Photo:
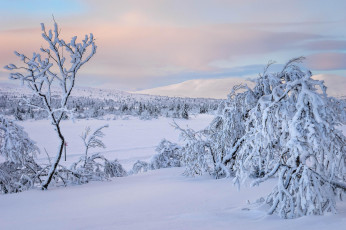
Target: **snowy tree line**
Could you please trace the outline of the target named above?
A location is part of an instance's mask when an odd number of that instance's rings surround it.
[[[73,111],[74,117],[78,119],[95,118],[101,118],[107,115],[113,115],[114,117],[129,116],[136,116],[142,119],[148,119],[157,118],[161,116],[175,118],[189,119],[189,115],[204,114],[214,114],[222,101],[214,99],[194,98],[182,98],[151,96],[144,95],[142,99],[139,95],[133,96],[124,95],[116,99],[106,99],[71,96],[67,104],[67,109]],[[16,120],[39,119],[44,119],[47,117],[47,113],[42,110],[36,109],[26,104],[22,97],[18,97],[17,95],[6,93],[0,93],[0,114],[11,116]],[[25,100],[33,104],[37,104],[42,103],[38,97],[25,95]],[[57,96],[52,98],[52,104],[58,104],[60,100],[59,96]]]

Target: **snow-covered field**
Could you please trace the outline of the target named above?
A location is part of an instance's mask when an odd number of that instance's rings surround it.
[[[104,129],[105,136],[102,139],[106,146],[106,149],[92,149],[88,152],[91,154],[100,152],[107,158],[111,160],[118,159],[126,169],[130,169],[136,160],[148,160],[156,153],[155,148],[163,138],[173,142],[179,142],[179,132],[172,125],[174,121],[170,118],[163,118],[148,120],[141,120],[135,117],[123,117],[115,120],[111,119],[99,120],[76,120],[75,122],[68,120],[62,122],[62,127],[67,143],[67,159],[66,163],[63,158],[61,163],[67,166],[76,161],[83,155],[85,150],[81,136],[87,126],[90,126],[93,131],[103,125],[108,124],[108,128]],[[44,148],[51,157],[55,157],[59,140],[53,128],[47,120],[16,122],[25,128],[29,135],[37,144],[41,151],[41,155],[38,155],[38,162],[43,162],[47,163],[47,157]],[[179,119],[175,120],[177,124],[184,128],[189,127],[193,129],[200,129],[206,127],[214,117],[210,115],[200,115],[198,118],[194,117],[188,120]]]
[[[92,182],[86,185],[55,188],[51,188],[47,191],[33,190],[21,193],[0,196],[0,229],[137,229],[277,229],[305,229],[345,229],[346,223],[346,202],[338,202],[338,215],[329,214],[324,216],[311,216],[290,220],[284,220],[274,215],[270,216],[266,215],[265,208],[247,204],[247,200],[254,201],[270,192],[276,180],[274,179],[255,188],[242,187],[239,192],[232,184],[232,179],[216,180],[208,176],[189,178],[182,175],[183,167],[157,170],[121,178],[115,178],[109,182]],[[80,157],[84,150],[80,136],[87,125],[96,128],[104,124],[109,124],[109,128],[105,130],[104,142],[108,148],[92,152],[102,152],[109,159],[118,159],[128,170],[136,160],[148,160],[155,152],[155,147],[163,137],[176,143],[179,139],[179,132],[170,125],[171,119],[162,118],[145,121],[133,117],[128,120],[92,120],[66,121],[63,125],[68,144],[66,165],[69,165]],[[51,156],[55,156],[56,140],[55,133],[47,120],[18,122],[29,134],[32,139],[36,141],[42,152],[37,158],[41,161],[47,161],[44,147]],[[206,126],[213,118],[209,114],[187,120],[176,120],[179,125],[196,129],[200,129]]]

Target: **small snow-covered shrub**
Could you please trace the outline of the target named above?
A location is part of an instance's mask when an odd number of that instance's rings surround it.
[[[139,160],[135,162],[131,171],[130,170],[130,174],[137,174],[143,172],[147,172],[150,168],[150,167],[149,163],[142,161]]]
[[[144,111],[139,115],[141,116],[139,116],[141,120],[150,120],[154,118],[157,118],[157,114],[155,117],[155,115],[151,115],[148,111]]]
[[[192,142],[185,145],[182,150],[183,160],[183,162],[186,168],[185,167],[184,175],[191,176],[207,174],[213,175],[215,170],[215,163],[212,156],[210,149],[210,146],[206,142],[199,140]]]
[[[115,161],[106,161],[105,163],[104,170],[105,174],[109,177],[122,177],[127,176],[127,172],[126,171],[119,162],[118,160],[113,160]]]
[[[28,136],[28,135],[21,126],[16,125],[13,121],[7,119],[0,115],[0,155],[4,157],[6,161],[0,164],[0,193],[6,193],[19,192],[33,187],[35,183],[40,182],[39,174],[38,173],[42,168],[35,162],[33,157],[35,157],[39,150],[33,141]]]
[[[167,168],[174,167],[181,167],[182,165],[181,161],[182,157],[181,152],[181,147],[175,143],[171,143],[171,142],[164,139],[163,139],[157,147],[156,150],[157,154],[152,157],[150,163],[150,168],[153,169]]]
[[[182,148],[177,144],[163,139],[159,144],[156,149],[157,154],[156,154],[150,159],[149,163],[144,161],[139,160],[135,162],[131,171],[130,170],[130,174],[135,174],[143,172],[147,172],[149,170],[154,170],[162,168],[181,167],[183,163],[182,162],[182,156],[181,152]]]
[[[181,136],[186,142],[185,146],[182,147],[180,151],[181,152],[183,165],[185,166],[185,170],[184,174],[188,176],[201,175],[205,173],[212,175],[214,175],[216,165],[216,161],[214,153],[211,148],[211,145],[208,139],[206,139],[204,134],[204,130],[197,132],[191,129],[183,129],[175,123],[175,128],[181,131]]]
[[[86,183],[90,181],[98,181],[107,180],[112,177],[122,177],[127,175],[126,171],[124,170],[122,166],[117,160],[111,161],[107,160],[103,155],[97,153],[85,158],[84,156],[80,158],[80,160],[72,165],[70,169],[75,175],[79,175],[77,183]]]
[[[80,179],[82,183],[86,183],[89,181],[93,181],[106,180],[107,176],[104,171],[104,163],[105,159],[102,155],[98,154],[94,154],[89,157],[81,157],[79,161],[72,164],[70,168],[70,170],[77,174],[81,175]]]
[[[21,164],[25,163],[27,159],[35,156],[40,151],[35,144],[35,142],[30,139],[27,134],[22,127],[16,124],[12,121],[0,115],[0,154],[8,161]]]
[[[37,177],[37,173],[41,168],[33,161],[31,162],[27,161],[24,165],[7,161],[0,164],[0,192],[1,194],[21,192],[30,188],[34,187],[35,183],[39,183],[40,181],[39,177]]]
[[[108,125],[104,125],[92,131],[90,127],[86,127],[85,132],[81,135],[85,148],[85,156],[82,156],[79,161],[74,163],[71,167],[71,171],[78,175],[77,182],[80,183],[85,183],[89,181],[97,180],[106,180],[112,177],[120,177],[128,175],[120,163],[116,160],[110,161],[100,154],[95,154],[88,156],[89,149],[94,148],[104,148],[106,147],[101,138],[104,137],[103,129],[108,127]]]

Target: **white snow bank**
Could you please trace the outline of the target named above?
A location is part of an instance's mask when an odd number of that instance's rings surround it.
[[[291,220],[283,220],[276,216],[267,216],[264,209],[247,210],[248,206],[245,201],[252,200],[264,195],[270,191],[275,181],[270,181],[259,187],[251,188],[243,188],[239,191],[233,186],[230,179],[217,180],[207,177],[187,178],[181,175],[183,168],[172,168],[152,171],[142,174],[121,178],[116,178],[110,182],[95,182],[85,185],[66,188],[55,188],[44,192],[36,190],[15,194],[0,196],[0,229],[99,229],[136,230],[157,229],[161,230],[180,229],[198,230],[209,229],[278,229],[282,230],[287,229],[315,229],[343,229],[346,224],[346,204],[339,203],[339,214],[334,215],[307,217]]]

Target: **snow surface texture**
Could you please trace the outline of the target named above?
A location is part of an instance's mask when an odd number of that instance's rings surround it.
[[[23,193],[0,196],[0,229],[91,229],[144,230],[148,229],[153,230],[186,229],[190,230],[231,229],[261,229],[265,230],[274,229],[300,229],[309,230],[328,229],[339,230],[344,229],[346,222],[346,205],[340,206],[338,215],[315,216],[305,217],[292,220],[283,220],[276,216],[267,216],[265,210],[261,209],[249,210],[245,200],[251,200],[264,195],[271,191],[274,181],[267,182],[260,187],[252,188],[245,188],[239,191],[233,186],[230,179],[217,180],[207,177],[190,178],[182,176],[183,168],[172,168],[151,171],[127,177],[113,179],[112,182],[93,182],[86,185],[55,189],[50,190],[46,192],[31,190]]]
[[[311,216],[288,220],[281,219],[274,215],[270,216],[266,215],[267,207],[254,208],[256,204],[247,205],[246,200],[254,201],[259,197],[267,195],[275,185],[275,179],[270,180],[255,188],[243,187],[239,192],[230,179],[224,179],[216,180],[212,177],[206,176],[191,178],[183,176],[184,168],[169,168],[156,170],[121,178],[115,178],[108,182],[92,182],[85,185],[56,188],[52,187],[47,191],[32,190],[21,193],[0,196],[0,230],[15,229],[123,229],[129,230],[148,229],[187,229],[191,230],[218,229],[281,229],[310,230],[327,229],[340,230],[346,227],[346,202],[337,203],[338,215],[329,214],[324,216]],[[155,152],[154,147],[163,137],[173,142],[178,140],[179,132],[169,125],[170,119],[161,118],[156,120],[145,121],[136,119],[130,120],[84,120],[78,121],[74,124],[70,121],[66,121],[63,125],[63,130],[67,132],[68,150],[68,163],[78,159],[80,155],[84,153],[83,142],[79,137],[87,125],[94,128],[106,123],[111,126],[103,131],[106,135],[104,139],[107,149],[99,149],[110,159],[116,158],[129,167],[137,159],[148,160]],[[56,142],[55,137],[47,120],[19,122],[36,142],[40,148],[45,147],[53,156]],[[187,121],[183,120],[176,120],[182,128],[188,126],[197,130],[203,128],[210,123],[212,116],[202,115]],[[44,162],[46,156],[42,152],[38,157]],[[346,126],[342,129],[346,133]]]
[[[190,97],[199,97],[210,98],[225,99],[229,93],[233,86],[238,85],[242,83],[246,83],[251,87],[255,85],[252,82],[246,81],[245,78],[224,78],[222,79],[201,79],[191,80],[180,83],[156,88],[139,91],[136,93],[155,95],[167,96]],[[328,87],[327,92],[328,96],[339,97],[346,97],[345,87],[346,89],[346,77],[343,77],[335,75],[330,75],[322,74],[313,76],[313,79],[320,80],[324,80],[327,87]]]

